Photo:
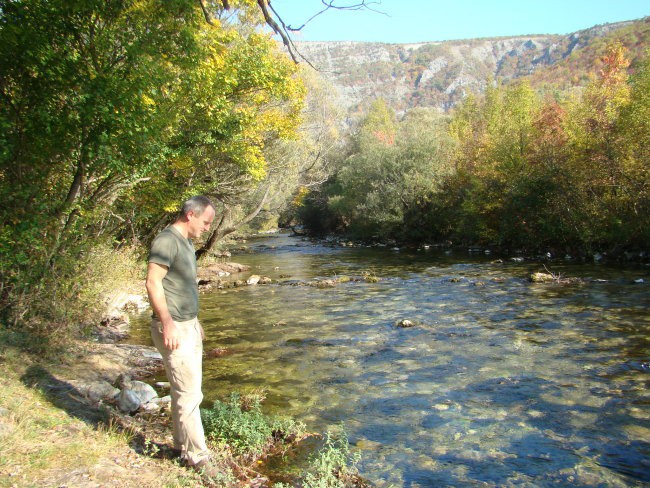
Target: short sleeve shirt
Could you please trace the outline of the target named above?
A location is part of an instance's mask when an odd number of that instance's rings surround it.
[[[169,226],[160,233],[153,241],[148,261],[168,267],[168,271],[162,282],[168,309],[173,321],[186,321],[196,318],[198,314],[198,290],[196,278],[196,264],[195,251],[191,240],[186,238],[177,230],[173,226]]]

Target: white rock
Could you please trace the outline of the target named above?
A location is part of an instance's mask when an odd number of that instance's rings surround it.
[[[254,285],[258,283],[260,281],[261,277],[258,275],[253,275],[247,279],[246,283],[249,285]]]
[[[119,410],[125,413],[131,413],[137,411],[141,404],[142,403],[139,397],[134,391],[127,389],[122,390],[118,396],[118,406]]]
[[[146,383],[139,381],[132,381],[129,390],[133,391],[139,398],[142,403],[146,403],[150,401],[158,396],[156,390],[150,385]]]

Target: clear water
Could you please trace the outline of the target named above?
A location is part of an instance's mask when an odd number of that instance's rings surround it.
[[[489,257],[381,249],[327,248],[284,236],[274,236],[249,244],[257,253],[234,256],[232,260],[253,266],[251,274],[266,275],[287,283],[215,291],[203,294],[200,317],[208,336],[205,348],[228,347],[230,355],[204,360],[204,393],[207,400],[226,399],[231,391],[267,390],[266,411],[285,414],[304,421],[310,430],[322,432],[335,425],[344,425],[353,447],[361,453],[360,474],[378,486],[421,487],[650,486],[650,268],[618,269],[552,262],[550,271],[590,280],[578,285],[532,284],[526,280],[531,271],[544,271],[540,263],[492,263]],[[292,285],[287,281],[359,275],[367,270],[382,278],[378,283],[348,282],[329,289]],[[418,324],[405,330],[394,325],[403,318]],[[136,323],[145,331],[147,322],[143,316]]]

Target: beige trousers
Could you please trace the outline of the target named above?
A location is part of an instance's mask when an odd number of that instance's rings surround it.
[[[153,319],[151,329],[152,338],[155,346],[160,351],[171,389],[174,448],[181,450],[181,458],[191,465],[195,464],[208,457],[209,453],[206,443],[199,409],[203,396],[201,388],[202,374],[202,357],[203,347],[199,323],[197,319],[181,322],[174,322],[179,332],[180,347],[172,351],[164,346],[162,331],[162,324],[158,319]]]

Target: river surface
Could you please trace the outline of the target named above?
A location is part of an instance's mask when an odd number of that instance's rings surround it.
[[[200,319],[207,333],[206,349],[226,347],[230,354],[204,361],[204,393],[207,401],[228,398],[231,391],[249,392],[261,388],[266,390],[265,412],[288,415],[305,422],[310,431],[325,432],[329,427],[344,426],[353,449],[361,453],[360,474],[379,487],[543,487],[547,486],[608,487],[650,486],[650,267],[629,269],[550,262],[548,268],[561,276],[585,278],[584,284],[529,284],[529,273],[544,270],[541,263],[494,262],[494,257],[434,251],[326,247],[280,234],[248,242],[251,253],[236,254],[231,260],[252,266],[251,272],[240,274],[245,280],[251,273],[270,277],[282,283],[211,291],[202,295]],[[329,288],[291,285],[292,280],[310,280],[359,275],[368,271],[381,279],[376,283],[351,281]],[[142,316],[135,323],[136,339],[146,343],[147,320]],[[401,319],[410,319],[417,326],[403,329],[394,324]]]

